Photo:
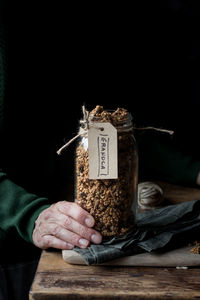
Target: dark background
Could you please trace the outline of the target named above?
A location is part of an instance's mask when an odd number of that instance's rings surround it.
[[[200,50],[199,31],[199,1],[152,1],[138,1],[131,6],[123,4],[105,5],[77,4],[73,6],[53,1],[16,1],[6,0],[6,6],[5,21],[7,25],[8,35],[10,90],[13,97],[27,100],[32,99],[41,103],[47,99],[49,103],[65,102],[67,108],[76,102],[79,111],[79,103],[107,103],[123,105],[130,102],[132,107],[132,111],[138,123],[157,123],[165,126],[177,124],[177,118],[182,122],[181,112],[188,110],[188,119],[184,120],[187,124],[189,120],[191,110],[197,117],[195,107],[199,106],[199,97],[200,93],[199,82]]]
[[[15,129],[12,138],[17,140],[18,133],[27,128],[32,139],[39,134],[41,139],[52,137],[56,138],[59,145],[63,145],[63,138],[69,139],[75,135],[81,115],[81,106],[84,102],[87,108],[91,109],[98,104],[102,104],[107,108],[125,107],[132,112],[134,125],[139,126],[154,126],[175,130],[174,138],[180,143],[184,142],[187,152],[193,151],[199,158],[199,123],[200,101],[200,37],[199,33],[200,7],[199,1],[170,0],[166,1],[136,1],[130,5],[126,4],[76,3],[72,5],[62,1],[21,0],[17,1],[7,0],[4,4],[4,14],[8,76],[6,94],[9,105],[12,109],[10,126]]]

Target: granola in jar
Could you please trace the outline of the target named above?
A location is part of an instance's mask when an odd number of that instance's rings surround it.
[[[75,196],[79,205],[90,213],[95,218],[95,229],[99,231],[105,237],[111,237],[123,235],[135,224],[135,218],[137,202],[138,168],[138,158],[137,147],[133,132],[132,120],[131,116],[127,110],[123,108],[119,108],[114,111],[108,111],[98,104],[89,114],[89,126],[95,122],[102,123],[109,122],[117,129],[118,177],[117,179],[89,179],[89,169],[88,146],[87,134],[81,137],[76,148],[75,159],[76,172],[75,177]]]

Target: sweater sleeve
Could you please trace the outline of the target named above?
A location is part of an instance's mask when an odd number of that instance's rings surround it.
[[[21,237],[28,242],[32,242],[32,234],[34,227],[34,223],[41,211],[50,206],[49,202],[47,198],[40,198],[33,194],[27,192],[26,190],[12,182],[4,172],[0,171],[0,229],[6,233],[16,230]]]

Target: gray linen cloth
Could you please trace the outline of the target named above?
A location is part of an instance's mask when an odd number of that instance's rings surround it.
[[[144,252],[159,251],[165,251],[187,245],[191,241],[200,239],[200,200],[194,200],[174,205],[169,205],[165,207],[142,213],[139,213],[137,217],[137,225],[128,233],[121,237],[115,237],[109,240],[103,240],[102,244],[98,245],[92,244],[86,249],[81,249],[77,247],[74,250],[82,255],[87,265],[98,264],[121,257],[132,255]]]

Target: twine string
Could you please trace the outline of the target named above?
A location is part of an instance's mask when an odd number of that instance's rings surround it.
[[[152,207],[157,206],[164,200],[163,194],[163,190],[162,189],[158,184],[151,182],[146,181],[138,184],[138,203],[139,207],[149,209]]]
[[[89,126],[89,112],[86,110],[84,104],[82,107],[83,118],[84,119],[80,120],[80,126],[78,134],[71,139],[60,148],[59,149],[57,152],[58,155],[61,155],[62,151],[65,149],[73,142],[78,138],[81,136],[86,136],[88,132]]]
[[[57,152],[58,155],[61,155],[62,151],[65,149],[73,142],[78,138],[81,136],[87,136],[89,128],[93,127],[98,129],[99,130],[103,129],[101,127],[97,127],[93,124],[89,123],[89,110],[88,112],[83,104],[82,109],[83,119],[78,122],[80,122],[80,126],[78,134],[71,139],[60,148],[59,149]],[[175,134],[174,133],[174,131],[148,126],[150,127],[143,127],[139,128],[137,127],[133,127],[134,130],[154,130],[167,133],[171,135]],[[129,131],[130,129],[130,127],[126,128],[123,128],[123,131]],[[121,129],[122,131],[122,128]]]
[[[174,133],[174,131],[161,128],[158,128],[149,126],[147,127],[134,127],[135,130],[154,130],[167,133],[171,135],[175,134]]]

